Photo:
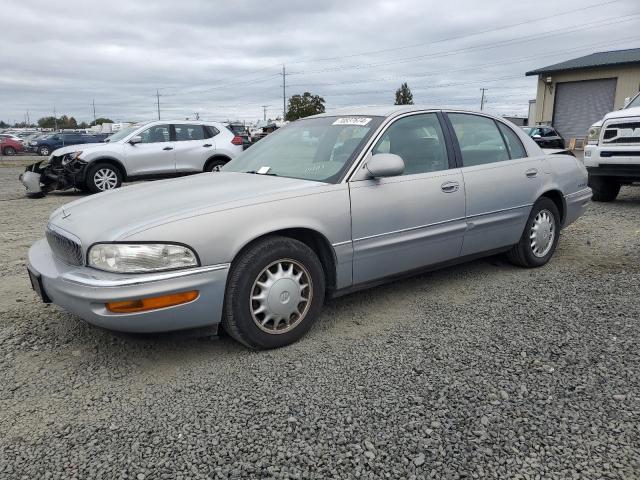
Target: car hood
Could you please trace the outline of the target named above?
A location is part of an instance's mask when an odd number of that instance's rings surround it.
[[[54,156],[59,156],[78,151],[83,151],[83,153],[90,149],[92,151],[100,149],[106,147],[107,144],[103,143],[91,143],[87,144],[77,144],[66,146],[56,149],[53,153]]]
[[[614,111],[609,113],[605,115],[604,120],[619,118],[630,117],[636,117],[640,116],[640,107],[633,107],[631,108],[623,109]]]
[[[282,177],[230,172],[206,173],[169,180],[142,183],[86,197],[68,204],[54,211],[50,218],[50,223],[76,236],[87,246],[95,242],[122,240],[133,234],[174,220],[252,205],[256,203],[275,200],[299,195],[308,190],[317,191],[332,187],[328,184]]]

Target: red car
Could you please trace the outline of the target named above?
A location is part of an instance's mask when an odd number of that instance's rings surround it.
[[[16,141],[6,137],[0,137],[0,153],[7,156],[12,156],[19,152],[23,150],[23,145]]]

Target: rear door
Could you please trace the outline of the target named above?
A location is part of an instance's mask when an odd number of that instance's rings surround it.
[[[464,184],[460,168],[456,169],[448,135],[442,127],[439,113],[422,113],[404,116],[394,121],[378,140],[370,153],[393,153],[403,158],[405,170],[401,176],[376,179],[368,179],[349,182],[352,214],[352,233],[354,254],[353,275],[355,284],[366,282],[449,260],[459,255],[466,226]]]
[[[173,126],[175,133],[175,153],[176,171],[181,172],[186,172],[203,171],[205,163],[209,157],[215,153],[214,127],[212,127],[195,124],[174,124]]]
[[[542,158],[529,158],[523,145],[517,135],[509,126],[490,117],[475,114],[461,113],[449,113],[447,116],[456,141],[456,150],[461,164],[465,187],[467,228],[462,249],[462,256],[488,251],[517,243],[523,231],[532,206],[539,192],[544,172]]]
[[[171,139],[171,129],[169,124],[152,125],[138,134],[142,137],[142,142],[136,144],[124,143],[124,149],[125,165],[128,175],[134,176],[141,175],[168,174],[175,172],[175,160],[174,143]]]

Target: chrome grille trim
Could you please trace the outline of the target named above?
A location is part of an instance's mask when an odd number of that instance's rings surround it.
[[[80,266],[83,265],[83,256],[81,244],[73,239],[65,232],[64,232],[48,224],[46,231],[46,239],[55,256],[67,264]]]
[[[640,118],[637,118],[627,118],[611,119],[603,126],[602,133],[602,144],[609,145],[636,145],[640,144]]]

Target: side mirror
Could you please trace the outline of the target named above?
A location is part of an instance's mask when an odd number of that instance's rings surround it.
[[[372,156],[365,165],[365,169],[366,169],[370,178],[377,178],[399,176],[404,172],[405,165],[403,159],[398,155],[386,153],[380,153]]]
[[[537,134],[535,136],[534,134],[532,138],[537,139],[542,138],[541,135]]]
[[[130,144],[132,145],[137,144],[142,142],[142,138],[140,135],[136,135],[132,137],[131,137],[129,141]]]

